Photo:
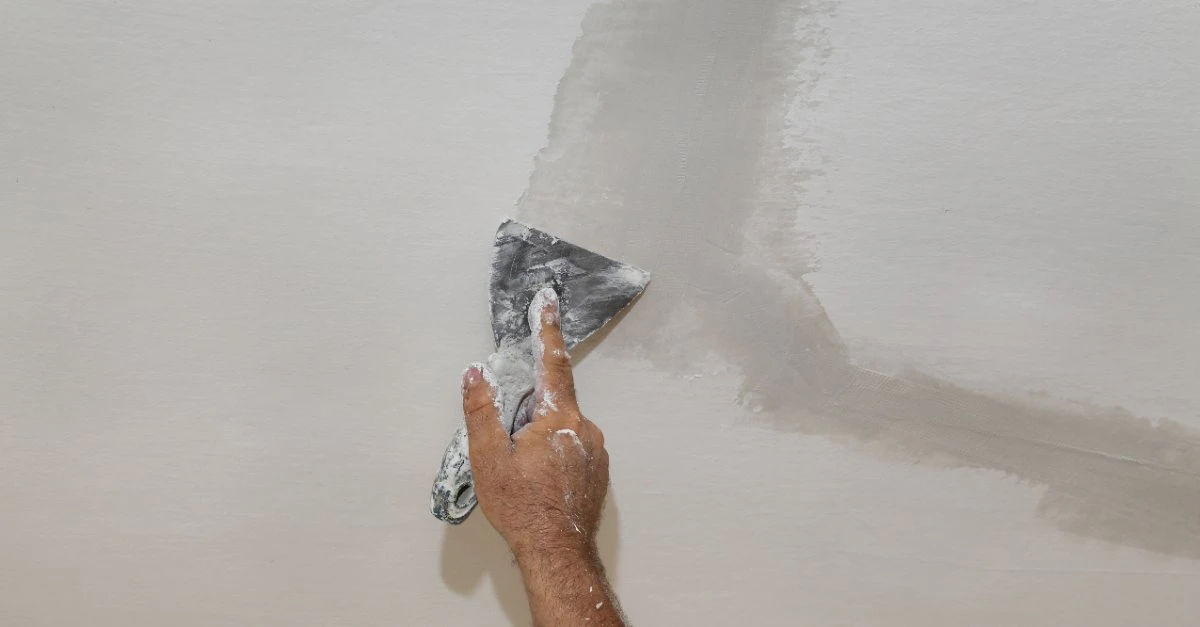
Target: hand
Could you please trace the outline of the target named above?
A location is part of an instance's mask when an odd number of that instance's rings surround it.
[[[469,452],[478,503],[487,519],[505,539],[518,558],[529,552],[570,549],[594,556],[595,539],[609,482],[608,459],[601,430],[581,414],[576,402],[571,365],[560,329],[558,299],[553,288],[545,288],[535,296],[528,313],[533,336],[535,379],[533,420],[510,438],[502,424],[494,401],[498,392],[486,367],[476,364],[464,373],[463,400],[468,432]]]
[[[498,393],[484,365],[471,366],[463,376],[463,398],[468,434],[468,446],[478,504],[485,516],[510,545],[520,567],[535,627],[588,624],[597,627],[626,627],[596,551],[595,539],[609,482],[608,461],[601,431],[581,414],[576,403],[571,366],[560,329],[558,299],[553,289],[547,288],[536,294],[529,311],[535,369],[533,419],[510,438],[500,419],[495,401]]]

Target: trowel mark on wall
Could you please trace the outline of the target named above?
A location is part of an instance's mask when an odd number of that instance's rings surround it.
[[[654,269],[657,283],[623,326],[624,350],[637,350],[665,369],[715,351],[744,371],[744,401],[761,409],[766,421],[777,428],[843,437],[905,457],[967,467],[998,469],[1047,488],[1040,511],[1064,530],[1141,548],[1200,558],[1200,434],[1170,422],[1151,423],[1118,410],[1064,410],[981,394],[915,373],[888,376],[853,366],[841,339],[802,275],[812,269],[793,220],[799,201],[815,202],[807,182],[820,179],[820,148],[803,140],[803,128],[786,127],[789,110],[810,107],[829,48],[827,29],[835,4],[794,0],[619,0],[591,7],[558,91],[549,136],[519,210],[523,218],[581,243]],[[687,319],[695,326],[685,329],[664,322]]]

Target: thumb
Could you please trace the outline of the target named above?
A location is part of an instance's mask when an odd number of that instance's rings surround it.
[[[469,452],[473,466],[477,466],[477,455],[489,455],[498,448],[506,447],[511,441],[501,421],[499,413],[499,391],[494,384],[494,379],[486,366],[477,363],[470,366],[463,374],[463,406],[468,434]]]

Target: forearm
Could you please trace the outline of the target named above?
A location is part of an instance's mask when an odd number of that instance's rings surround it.
[[[535,627],[558,627],[583,625],[601,627],[626,627],[615,596],[610,589],[601,564],[594,549],[560,549],[550,550],[529,550],[518,552],[517,559],[525,585]]]

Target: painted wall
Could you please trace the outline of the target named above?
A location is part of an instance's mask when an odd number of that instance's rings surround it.
[[[451,530],[426,513],[429,482],[457,419],[460,369],[490,351],[485,296],[491,230],[512,214],[656,273],[651,290],[609,334],[575,357],[584,409],[606,430],[614,481],[601,546],[626,609],[639,625],[1189,625],[1200,612],[1200,334],[1200,252],[1200,10],[1192,3],[1038,3],[726,0],[350,2],[285,6],[268,2],[9,2],[0,4],[0,567],[0,625],[403,625],[528,623],[518,578],[502,545],[479,516]]]

